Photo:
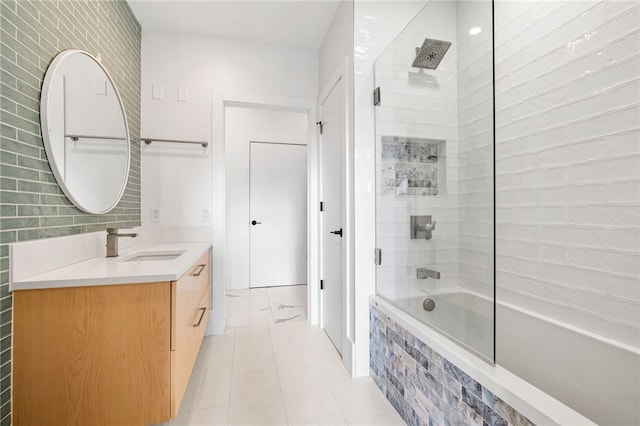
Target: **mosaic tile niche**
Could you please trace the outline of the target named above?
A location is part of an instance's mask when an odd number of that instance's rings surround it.
[[[446,164],[445,147],[446,141],[433,139],[399,137],[395,136],[381,136],[380,145],[380,156],[379,160],[380,168],[380,195],[412,196],[441,196],[446,195]]]
[[[533,423],[441,355],[409,332],[380,310],[370,304],[370,374],[377,385],[409,426],[435,425],[520,426],[529,426]]]

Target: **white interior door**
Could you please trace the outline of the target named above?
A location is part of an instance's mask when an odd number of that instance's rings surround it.
[[[345,125],[344,121],[345,111],[343,82],[341,78],[321,105],[321,116],[322,130],[320,146],[321,166],[321,198],[323,205],[323,210],[321,214],[321,242],[322,246],[321,263],[321,276],[323,284],[323,289],[321,293],[322,307],[322,327],[342,355],[345,325],[345,288],[343,266],[343,237],[344,226],[343,222],[344,178]]]
[[[303,284],[307,282],[307,145],[255,142],[250,142],[250,234],[250,265],[249,278],[251,288]]]

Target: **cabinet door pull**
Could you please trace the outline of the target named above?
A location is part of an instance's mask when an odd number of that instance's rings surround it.
[[[199,327],[207,310],[207,307],[203,307],[198,309],[202,311],[199,319],[197,323],[192,326],[197,327]]]
[[[200,264],[202,265],[198,265],[198,267],[197,272],[194,272],[193,276],[200,276],[202,272],[205,269],[206,265],[204,264]]]

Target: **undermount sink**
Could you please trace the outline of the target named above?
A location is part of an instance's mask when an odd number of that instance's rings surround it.
[[[155,252],[137,253],[126,259],[123,260],[127,262],[136,261],[153,261],[172,260],[182,255],[186,251],[177,251],[175,252]]]

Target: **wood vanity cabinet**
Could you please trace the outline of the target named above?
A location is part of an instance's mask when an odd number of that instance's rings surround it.
[[[207,252],[177,281],[44,289],[15,291],[13,295],[13,425],[142,425],[166,422],[177,414],[209,320],[210,298],[210,277],[209,252]]]

